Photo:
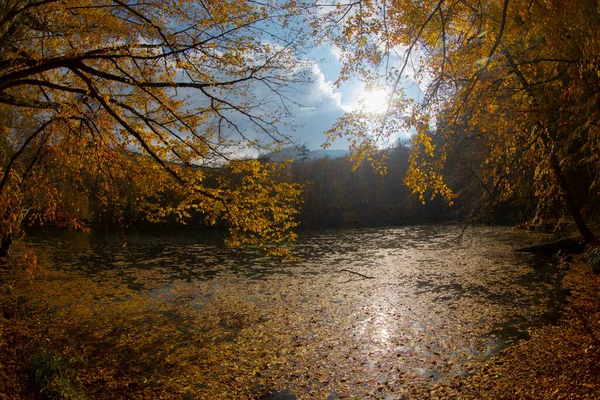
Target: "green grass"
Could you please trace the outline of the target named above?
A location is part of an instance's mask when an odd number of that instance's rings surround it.
[[[66,358],[58,356],[53,350],[41,347],[37,349],[32,356],[28,365],[28,370],[30,378],[37,393],[51,399],[79,400],[83,400],[87,398],[84,391],[78,383],[76,379],[76,367],[85,361],[80,357],[72,357]]]

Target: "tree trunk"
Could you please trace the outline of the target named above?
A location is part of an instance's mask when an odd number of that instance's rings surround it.
[[[561,189],[567,207],[575,223],[585,242],[596,246],[600,245],[600,241],[588,227],[572,194],[567,178],[563,172],[553,147],[555,142],[552,138],[557,136],[551,134],[550,129],[546,130],[544,125],[540,120],[538,127],[541,133],[540,136],[549,153],[550,161],[552,169]],[[538,100],[529,83],[514,61],[508,50],[504,50],[503,52],[511,68],[521,83],[523,88],[531,97],[533,103],[534,109],[540,109]]]
[[[567,180],[560,166],[560,164],[554,152],[551,152],[550,157],[551,164],[553,171],[562,191],[566,205],[578,229],[586,243],[598,246],[600,242],[593,232],[588,227],[573,196]]]
[[[584,245],[580,237],[570,237],[557,240],[552,242],[529,246],[517,249],[516,252],[526,252],[544,254],[554,254],[559,251],[578,252],[582,252]]]
[[[12,235],[10,234],[5,234],[0,240],[0,258],[4,258],[4,257],[8,256],[8,252],[10,247],[12,243]]]

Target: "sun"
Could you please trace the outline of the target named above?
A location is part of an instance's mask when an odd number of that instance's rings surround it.
[[[358,109],[365,112],[372,114],[382,114],[386,112],[388,108],[389,100],[389,94],[382,88],[368,88],[361,93],[358,98]]]

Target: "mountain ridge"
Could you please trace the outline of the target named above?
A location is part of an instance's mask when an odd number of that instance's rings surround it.
[[[260,156],[259,158],[266,159],[273,161],[280,162],[289,159],[296,161],[302,160],[306,161],[327,158],[335,159],[349,155],[349,150],[333,149],[326,149],[308,150],[307,148],[299,147],[286,147],[280,151],[265,154]]]

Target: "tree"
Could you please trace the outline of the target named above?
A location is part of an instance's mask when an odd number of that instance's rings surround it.
[[[600,73],[599,6],[596,0],[559,1],[513,0],[470,1],[458,0],[425,0],[373,1],[361,0],[338,6],[322,18],[320,24],[328,27],[328,36],[343,54],[345,64],[340,80],[356,75],[371,85],[385,84],[391,92],[388,112],[374,121],[359,110],[340,119],[330,135],[351,135],[356,139],[355,152],[369,155],[382,139],[400,130],[415,130],[413,150],[405,183],[423,199],[427,191],[453,202],[455,194],[444,178],[444,167],[449,153],[460,151],[466,141],[474,141],[482,152],[478,168],[472,170],[486,200],[507,201],[533,180],[539,217],[558,204],[569,213],[586,242],[598,244],[598,240],[587,225],[584,216],[597,203],[599,196]],[[402,85],[410,80],[419,83],[423,96],[418,102],[402,93]]]
[[[183,221],[193,212],[202,213],[212,225],[221,219],[230,229],[230,243],[279,243],[293,238],[295,202],[300,186],[277,181],[281,167],[237,158],[248,148],[278,148],[291,139],[280,131],[288,106],[294,102],[287,96],[290,86],[305,81],[303,60],[298,57],[304,38],[298,27],[301,16],[290,3],[278,2],[188,0],[184,1],[74,0],[1,0],[0,5],[0,116],[2,123],[0,166],[0,236],[3,255],[24,220],[81,227],[83,223],[75,203],[93,196],[102,213],[111,208],[119,219],[129,206],[153,222],[172,216]],[[178,193],[176,203],[163,201],[174,192]]]

